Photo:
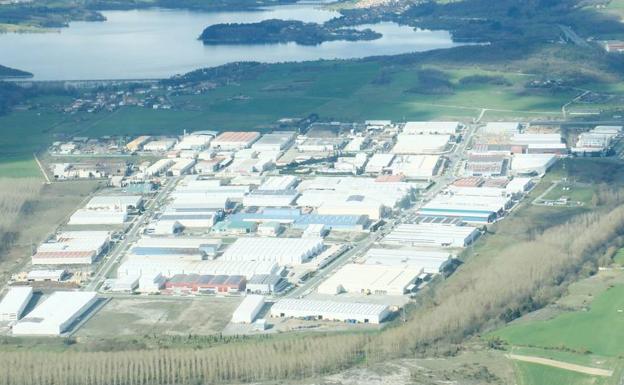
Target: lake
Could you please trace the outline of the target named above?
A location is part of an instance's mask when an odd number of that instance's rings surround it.
[[[456,46],[447,31],[416,30],[393,23],[382,23],[361,27],[370,28],[381,33],[383,37],[377,40],[352,42],[342,41],[326,42],[317,46],[301,46],[294,43],[259,45],[228,45],[204,46],[197,38],[206,26],[221,23],[251,23],[273,18],[321,23],[338,16],[337,12],[319,8],[313,4],[296,4],[268,8],[258,11],[230,12],[193,12],[181,10],[154,9],[122,11],[103,11],[106,22],[72,22],[69,27],[52,33],[0,34],[0,64],[32,72],[35,80],[142,79],[163,78],[205,67],[216,66],[237,61],[284,62],[324,59],[344,59],[422,51]]]

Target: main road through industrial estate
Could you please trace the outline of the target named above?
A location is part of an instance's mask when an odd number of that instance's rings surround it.
[[[389,220],[386,224],[357,243],[353,248],[346,252],[335,261],[319,271],[312,277],[303,284],[288,292],[284,297],[293,298],[300,298],[308,295],[327,277],[340,268],[351,261],[386,235],[396,224],[401,222],[405,219],[414,216],[416,211],[454,181],[460,172],[459,165],[466,159],[466,151],[470,142],[477,129],[477,125],[468,125],[461,142],[454,146],[453,150],[447,155],[448,161],[441,175],[434,178],[434,184],[422,197],[416,204],[408,209],[401,211],[398,216]]]
[[[97,290],[108,277],[113,267],[117,264],[124,254],[129,245],[136,241],[137,237],[144,226],[156,213],[156,209],[168,196],[170,192],[176,185],[180,178],[175,178],[167,179],[164,186],[160,190],[146,205],[142,214],[135,218],[126,234],[124,239],[117,243],[112,251],[108,255],[104,257],[104,260],[90,282],[85,288],[86,291],[90,291]]]

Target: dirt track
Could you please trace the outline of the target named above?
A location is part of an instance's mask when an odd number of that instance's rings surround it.
[[[573,364],[565,362],[548,359],[540,357],[530,356],[517,355],[513,354],[508,354],[507,357],[514,360],[544,365],[591,375],[606,377],[609,377],[613,375],[613,371],[611,370],[590,367]]]

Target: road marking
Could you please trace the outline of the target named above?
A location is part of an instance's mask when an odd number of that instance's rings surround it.
[[[549,366],[561,369],[592,375],[604,377],[611,377],[613,374],[613,370],[602,369],[574,364],[535,356],[528,356],[512,354],[508,354],[507,358],[514,360]]]
[[[33,153],[34,158],[39,168],[43,175],[46,180],[46,184],[51,184],[49,177],[46,172],[45,169],[35,153]]]

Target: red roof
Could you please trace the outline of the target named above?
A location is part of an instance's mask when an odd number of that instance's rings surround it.
[[[375,182],[382,182],[380,183],[387,182],[400,182],[404,180],[404,175],[402,174],[396,174],[394,175],[379,175],[375,180]]]
[[[456,180],[453,184],[454,186],[459,187],[479,187],[482,183],[483,185],[483,179],[479,177],[466,177],[468,178],[464,178]]]
[[[217,142],[234,142],[247,143],[252,141],[256,139],[260,136],[260,132],[236,132],[226,131],[217,136],[214,141]]]

